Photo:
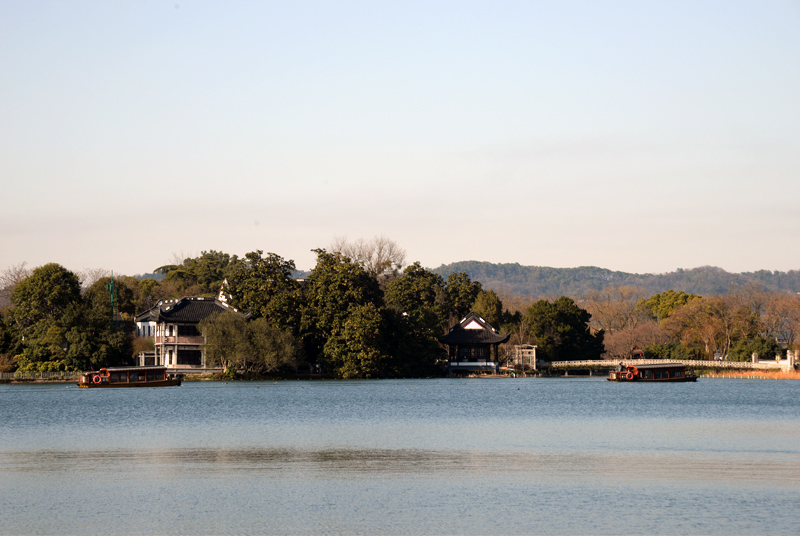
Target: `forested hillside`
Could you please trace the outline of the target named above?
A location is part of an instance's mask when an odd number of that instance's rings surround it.
[[[727,272],[721,268],[708,266],[690,269],[682,269],[662,274],[639,274],[615,271],[596,267],[558,268],[531,266],[523,266],[517,263],[509,264],[498,264],[476,261],[462,261],[438,267],[432,271],[445,278],[454,272],[464,272],[473,280],[480,281],[485,288],[505,293],[530,296],[534,298],[556,296],[579,296],[591,290],[600,290],[609,286],[631,285],[640,286],[646,293],[654,294],[669,290],[681,291],[705,296],[727,292],[732,288],[751,283],[757,284],[766,290],[800,292],[800,269],[784,272],[764,270],[739,274]]]

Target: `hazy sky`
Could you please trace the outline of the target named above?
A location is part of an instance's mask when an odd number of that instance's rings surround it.
[[[127,274],[148,272],[178,256],[214,249],[241,255],[257,249],[274,252],[309,270],[316,261],[311,249],[328,246],[337,235],[356,239],[388,236],[408,251],[407,259],[431,267],[464,259],[557,267],[594,266],[640,273],[713,265],[732,271],[800,269],[800,1],[468,2],[367,2],[25,1],[0,0],[0,269],[25,261],[30,267],[56,261],[71,269],[104,268]]]

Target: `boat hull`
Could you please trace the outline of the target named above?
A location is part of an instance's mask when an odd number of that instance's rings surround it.
[[[641,383],[651,383],[674,382],[694,382],[697,380],[697,376],[687,376],[676,378],[645,379],[639,378],[630,379],[624,378],[614,378],[610,377],[606,379],[609,381],[618,382]]]
[[[153,387],[176,386],[181,386],[181,380],[173,379],[174,380],[152,381],[147,382],[113,383],[78,383],[77,386],[81,388],[115,388],[138,387]]]

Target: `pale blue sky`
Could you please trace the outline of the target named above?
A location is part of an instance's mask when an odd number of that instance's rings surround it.
[[[54,261],[76,270],[101,267],[128,274],[147,272],[181,253],[195,255],[209,248],[242,255],[257,248],[294,259],[301,270],[314,267],[312,248],[328,246],[334,237],[391,237],[426,267],[467,259],[562,267],[591,265],[643,274],[712,264],[731,271],[800,270],[800,1],[645,2],[161,2],[1,1],[0,11],[0,269],[25,261],[30,267]]]

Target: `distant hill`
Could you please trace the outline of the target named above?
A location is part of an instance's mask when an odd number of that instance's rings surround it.
[[[767,290],[774,291],[800,292],[800,269],[786,272],[763,270],[745,273],[730,273],[720,268],[708,266],[690,269],[682,269],[662,274],[639,274],[615,271],[596,267],[558,268],[531,266],[523,266],[519,264],[498,264],[476,261],[462,261],[440,266],[433,271],[446,279],[451,273],[464,272],[473,280],[480,281],[484,287],[500,292],[536,297],[567,296],[579,296],[591,290],[600,290],[606,287],[626,285],[642,287],[646,292],[653,294],[672,289],[705,296],[727,292],[733,287],[754,283]]]
[[[165,274],[153,273],[147,273],[143,274],[138,274],[131,276],[134,278],[141,281],[147,279],[153,279],[157,281],[161,281],[165,278]]]

